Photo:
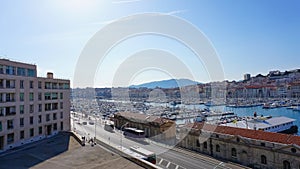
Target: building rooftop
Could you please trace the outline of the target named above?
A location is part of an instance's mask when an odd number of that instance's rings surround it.
[[[300,146],[300,136],[285,134],[269,132],[259,130],[255,130],[240,128],[225,126],[221,126],[213,125],[202,122],[200,123],[191,123],[186,125],[186,127],[191,128],[195,130],[200,130],[217,133],[243,137],[258,140],[263,140],[265,141],[278,143],[285,144],[295,144],[299,146]]]
[[[258,129],[265,129],[269,127],[272,127],[280,125],[285,124],[296,121],[295,119],[290,118],[282,116],[278,117],[274,117],[266,119],[258,119],[254,120],[254,119],[247,121],[245,120],[234,122],[223,124],[221,125],[224,126],[235,127],[239,128],[254,129],[256,125],[257,130]]]
[[[137,113],[127,112],[120,112],[114,115],[117,116],[121,116],[131,121],[133,121],[137,122],[144,123],[154,122],[159,124],[163,124],[168,122],[175,123],[174,121],[158,116],[149,115]]]

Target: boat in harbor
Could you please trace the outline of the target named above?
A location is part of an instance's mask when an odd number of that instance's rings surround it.
[[[300,106],[299,105],[294,107],[293,106],[293,111],[300,111]]]
[[[273,103],[267,103],[263,104],[263,109],[271,109],[279,107],[277,103],[275,102]]]
[[[298,132],[298,127],[293,123],[297,120],[283,116],[276,117],[268,116],[262,116],[260,117],[245,117],[241,120],[239,120],[228,123],[220,124],[223,126],[228,126],[233,127],[250,129],[255,130],[261,130],[271,132],[276,132],[292,134]]]

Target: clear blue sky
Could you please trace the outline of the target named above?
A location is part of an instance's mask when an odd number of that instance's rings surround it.
[[[176,0],[126,0],[104,1],[82,0],[12,0],[0,2],[0,57],[28,63],[37,63],[39,77],[44,76],[47,71],[53,71],[56,78],[66,78],[72,80],[77,60],[84,46],[93,35],[109,22],[116,19],[134,14],[148,12],[157,12],[175,15],[186,20],[194,25],[205,34],[215,48],[223,66],[225,78],[229,80],[241,80],[244,73],[259,74],[266,74],[271,70],[287,70],[300,68],[300,1],[296,0],[218,0],[196,0],[192,1]],[[147,48],[157,48],[169,50],[192,67],[197,67],[189,57],[185,55],[185,49],[172,40],[160,37],[145,36],[128,40],[117,47],[109,54],[104,66],[97,71],[99,75],[95,79],[96,87],[110,86],[111,74],[118,65],[121,59],[136,51]],[[168,78],[164,74],[152,72],[145,72],[132,82],[137,83]],[[200,67],[196,81],[208,82],[209,78],[205,74],[205,69]]]

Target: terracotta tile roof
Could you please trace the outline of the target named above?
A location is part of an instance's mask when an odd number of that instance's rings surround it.
[[[269,142],[273,142],[285,144],[295,144],[299,146],[300,146],[300,136],[291,135],[287,134],[276,133],[263,131],[259,130],[254,130],[239,128],[225,126],[221,126],[213,125],[201,122],[202,123],[191,123],[186,125],[186,127],[193,128],[193,129],[198,130],[202,129],[206,131],[211,131],[215,133],[225,134],[239,136],[252,139],[268,141]]]
[[[135,121],[143,123],[147,123],[152,122],[160,124],[160,125],[165,123],[170,122],[174,123],[174,121],[158,116],[149,115],[137,113],[127,112],[120,112],[114,115],[117,117],[117,116],[121,116],[131,121]]]

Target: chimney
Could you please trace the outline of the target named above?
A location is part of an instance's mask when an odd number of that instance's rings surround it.
[[[51,72],[47,72],[47,78],[52,79],[53,79],[53,73]]]

